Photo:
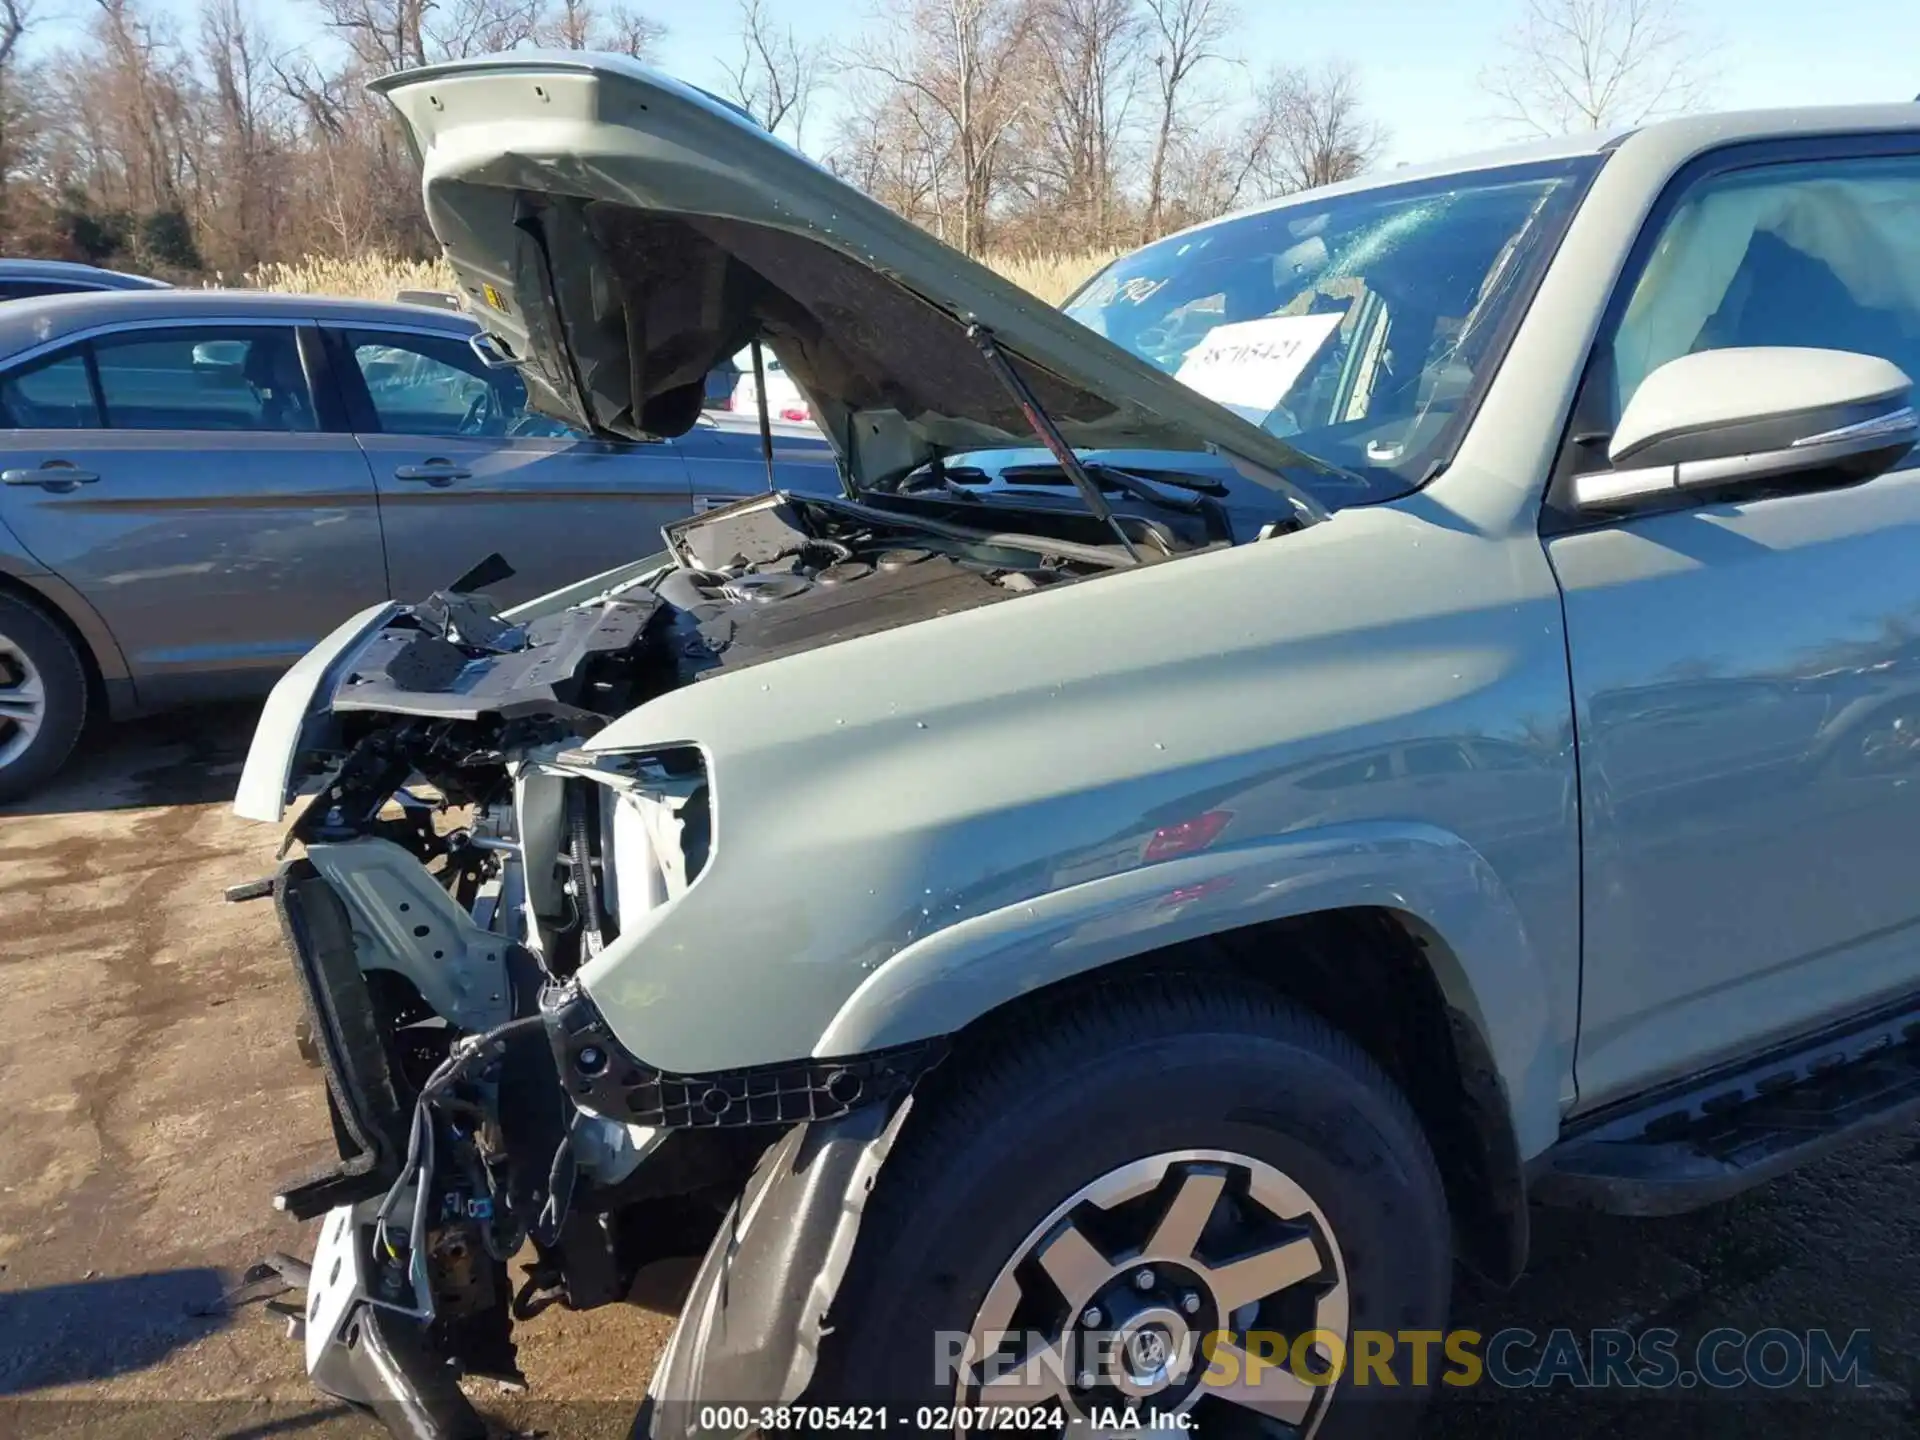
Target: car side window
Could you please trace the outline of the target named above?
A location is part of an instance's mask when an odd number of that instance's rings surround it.
[[[453,437],[566,437],[575,434],[567,426],[528,410],[526,387],[514,370],[485,367],[462,337],[356,330],[344,332],[345,346],[361,379],[380,431],[389,434]]]
[[[319,429],[293,327],[228,326],[138,330],[102,337],[92,342],[107,426],[119,430],[292,432],[307,433]]]
[[[1774,164],[1729,172],[1702,181],[1686,196],[1664,227],[1610,342],[1612,420],[1616,421],[1646,375],[1675,358],[1702,351],[1745,346],[1793,346],[1844,350],[1887,358],[1920,381],[1920,246],[1920,156],[1890,156]]]
[[[0,419],[8,429],[97,429],[101,423],[88,371],[86,353],[78,347],[0,377]]]

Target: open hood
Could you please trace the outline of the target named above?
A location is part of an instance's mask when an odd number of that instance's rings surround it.
[[[418,69],[373,83],[399,110],[420,153],[428,218],[503,363],[518,364],[539,409],[597,433],[627,437],[680,434],[696,420],[707,371],[757,337],[770,345],[812,402],[856,486],[872,488],[955,450],[1033,443],[1029,422],[978,346],[986,331],[1073,447],[1216,451],[1286,493],[1294,489],[1274,472],[1315,461],[1155,369],[879,205],[711,97],[637,64],[609,56],[532,52]]]

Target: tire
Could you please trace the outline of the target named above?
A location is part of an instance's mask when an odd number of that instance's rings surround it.
[[[84,727],[87,715],[87,680],[81,656],[57,624],[36,607],[0,593],[0,803],[24,795],[46,782],[68,758]]]
[[[1168,977],[1114,985],[1031,1019],[982,1050],[965,1047],[930,1077],[872,1195],[807,1401],[841,1406],[886,1402],[893,1427],[918,1431],[918,1408],[987,1397],[940,1376],[940,1336],[966,1336],[987,1299],[1013,1282],[1022,1308],[1043,1300],[1070,1316],[1080,1302],[1031,1267],[1050,1267],[1063,1224],[1100,1239],[1129,1282],[1157,1287],[1144,1298],[1109,1280],[1095,1294],[1114,1303],[1103,1314],[1138,1323],[1146,1304],[1191,1307],[1195,1322],[1178,1344],[1220,1328],[1266,1328],[1295,1337],[1327,1321],[1326,1301],[1340,1291],[1354,1331],[1444,1331],[1451,1285],[1451,1235],[1442,1181],[1413,1111],[1382,1070],[1342,1034],[1258,988],[1212,978]],[[1217,1313],[1235,1291],[1229,1284],[1182,1289],[1184,1270],[1166,1264],[1144,1276],[1127,1254],[1152,1255],[1184,1187],[1199,1181],[1209,1236],[1262,1219],[1247,1199],[1267,1166],[1299,1187],[1332,1237],[1344,1286],[1321,1290],[1328,1272],[1256,1302],[1261,1309]],[[1136,1398],[1140,1411],[1191,1405],[1195,1427],[1212,1435],[1294,1434],[1327,1440],[1411,1434],[1423,1403],[1402,1346],[1391,1360],[1400,1385],[1357,1388],[1343,1377],[1288,1431],[1196,1378],[1155,1398]],[[1162,1173],[1151,1198],[1062,1212],[1075,1193],[1115,1171],[1137,1190],[1137,1175]],[[1107,1225],[1121,1220],[1152,1230],[1142,1250]],[[1220,1241],[1204,1239],[1180,1252],[1213,1258]],[[1083,1414],[1113,1390],[1076,1391]],[[1437,1347],[1425,1380],[1430,1389],[1445,1369]],[[1227,1236],[1226,1263],[1248,1253]],[[1026,1269],[1005,1269],[1028,1245]]]

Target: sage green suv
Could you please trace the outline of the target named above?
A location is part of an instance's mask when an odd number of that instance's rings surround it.
[[[610,439],[675,431],[716,358],[769,343],[836,449],[842,494],[770,493],[666,527],[666,551],[504,610],[479,577],[414,604],[373,606],[309,653],[274,693],[241,780],[238,812],[275,825],[301,791],[296,854],[270,883],[313,1014],[343,1159],[282,1203],[323,1220],[304,1335],[314,1381],[414,1435],[473,1433],[457,1373],[513,1374],[509,1316],[646,1296],[681,1309],[635,1431],[1124,1429],[1128,1413],[1211,1435],[1403,1435],[1435,1373],[1390,1337],[1444,1329],[1455,1260],[1504,1282],[1525,1266],[1532,1201],[1654,1215],[1712,1202],[1920,1109],[1920,487],[1909,377],[1920,362],[1920,113],[1913,106],[1715,116],[1362,180],[1200,226],[1116,261],[1056,311],[957,255],[691,89],[613,59],[515,55],[381,79],[423,156],[427,217],[540,410]]]

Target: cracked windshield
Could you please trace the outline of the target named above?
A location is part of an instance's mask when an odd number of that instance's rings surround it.
[[[1385,498],[1421,483],[1448,459],[1463,417],[1499,360],[1506,329],[1564,228],[1592,162],[1587,160],[1447,177],[1272,209],[1166,240],[1117,261],[1081,289],[1064,307],[1073,317],[1217,402],[1348,474],[1323,483],[1367,490],[1344,500]]]

